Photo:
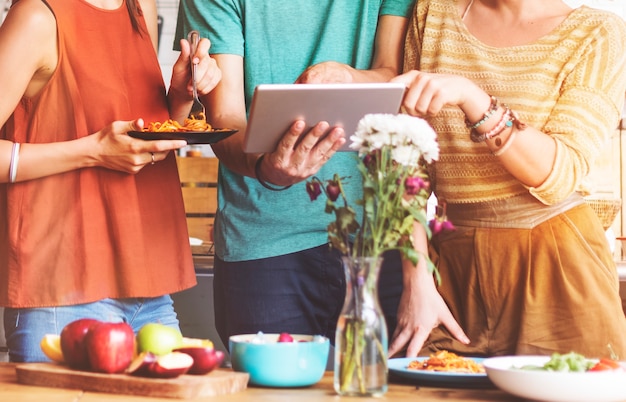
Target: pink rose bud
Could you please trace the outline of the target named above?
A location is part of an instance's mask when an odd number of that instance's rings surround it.
[[[410,195],[415,195],[419,193],[422,188],[425,188],[425,184],[424,180],[420,177],[407,177],[405,181],[405,189],[407,194]]]
[[[442,224],[442,230],[445,231],[452,231],[456,230],[456,228],[451,221],[447,220],[444,220]]]
[[[441,221],[437,218],[435,218],[429,221],[429,228],[430,228],[433,235],[437,235],[438,234],[442,231],[442,227],[443,225]]]

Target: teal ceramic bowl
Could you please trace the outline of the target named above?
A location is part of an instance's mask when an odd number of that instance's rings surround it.
[[[254,385],[270,387],[303,387],[313,385],[321,379],[325,372],[330,346],[329,339],[321,336],[299,335],[291,335],[296,342],[277,342],[279,334],[244,334],[229,337],[229,346],[232,368],[236,371],[249,373],[249,382]]]

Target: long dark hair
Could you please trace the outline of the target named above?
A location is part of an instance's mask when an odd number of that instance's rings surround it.
[[[138,21],[138,16],[143,15],[140,7],[137,0],[126,0],[126,6],[129,13],[130,18],[133,29],[141,34],[142,32],[141,28]]]

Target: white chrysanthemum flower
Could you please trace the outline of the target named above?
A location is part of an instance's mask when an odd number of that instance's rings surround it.
[[[409,144],[394,147],[391,152],[392,158],[394,161],[404,166],[416,166],[419,160],[420,154],[416,148]]]
[[[426,120],[404,114],[368,114],[361,119],[354,135],[350,137],[352,142],[351,148],[358,151],[360,156],[380,149],[386,145],[393,147],[393,157],[395,161],[403,165],[413,165],[422,157],[429,163],[438,159],[439,149],[435,132]]]

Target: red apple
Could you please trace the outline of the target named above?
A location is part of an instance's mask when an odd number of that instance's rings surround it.
[[[66,325],[62,330],[60,336],[60,340],[61,348],[65,361],[70,367],[78,369],[89,369],[89,362],[84,340],[86,335],[91,327],[101,322],[99,320],[87,318],[83,318],[74,321]]]
[[[172,378],[177,377],[188,372],[188,371],[192,366],[194,362],[193,358],[187,354],[179,352],[171,352],[163,355],[157,356],[155,361],[148,366],[148,372],[150,377],[159,378]]]
[[[120,373],[126,370],[133,359],[135,351],[135,337],[133,329],[129,324],[122,322],[117,323],[107,322],[102,322],[90,328],[85,338],[85,344],[89,360],[90,366],[93,371],[107,373]]]
[[[216,350],[212,347],[195,346],[187,346],[175,349],[174,351],[184,353],[190,355],[193,359],[193,366],[189,369],[188,374],[206,374],[220,366],[225,356],[223,351]]]

